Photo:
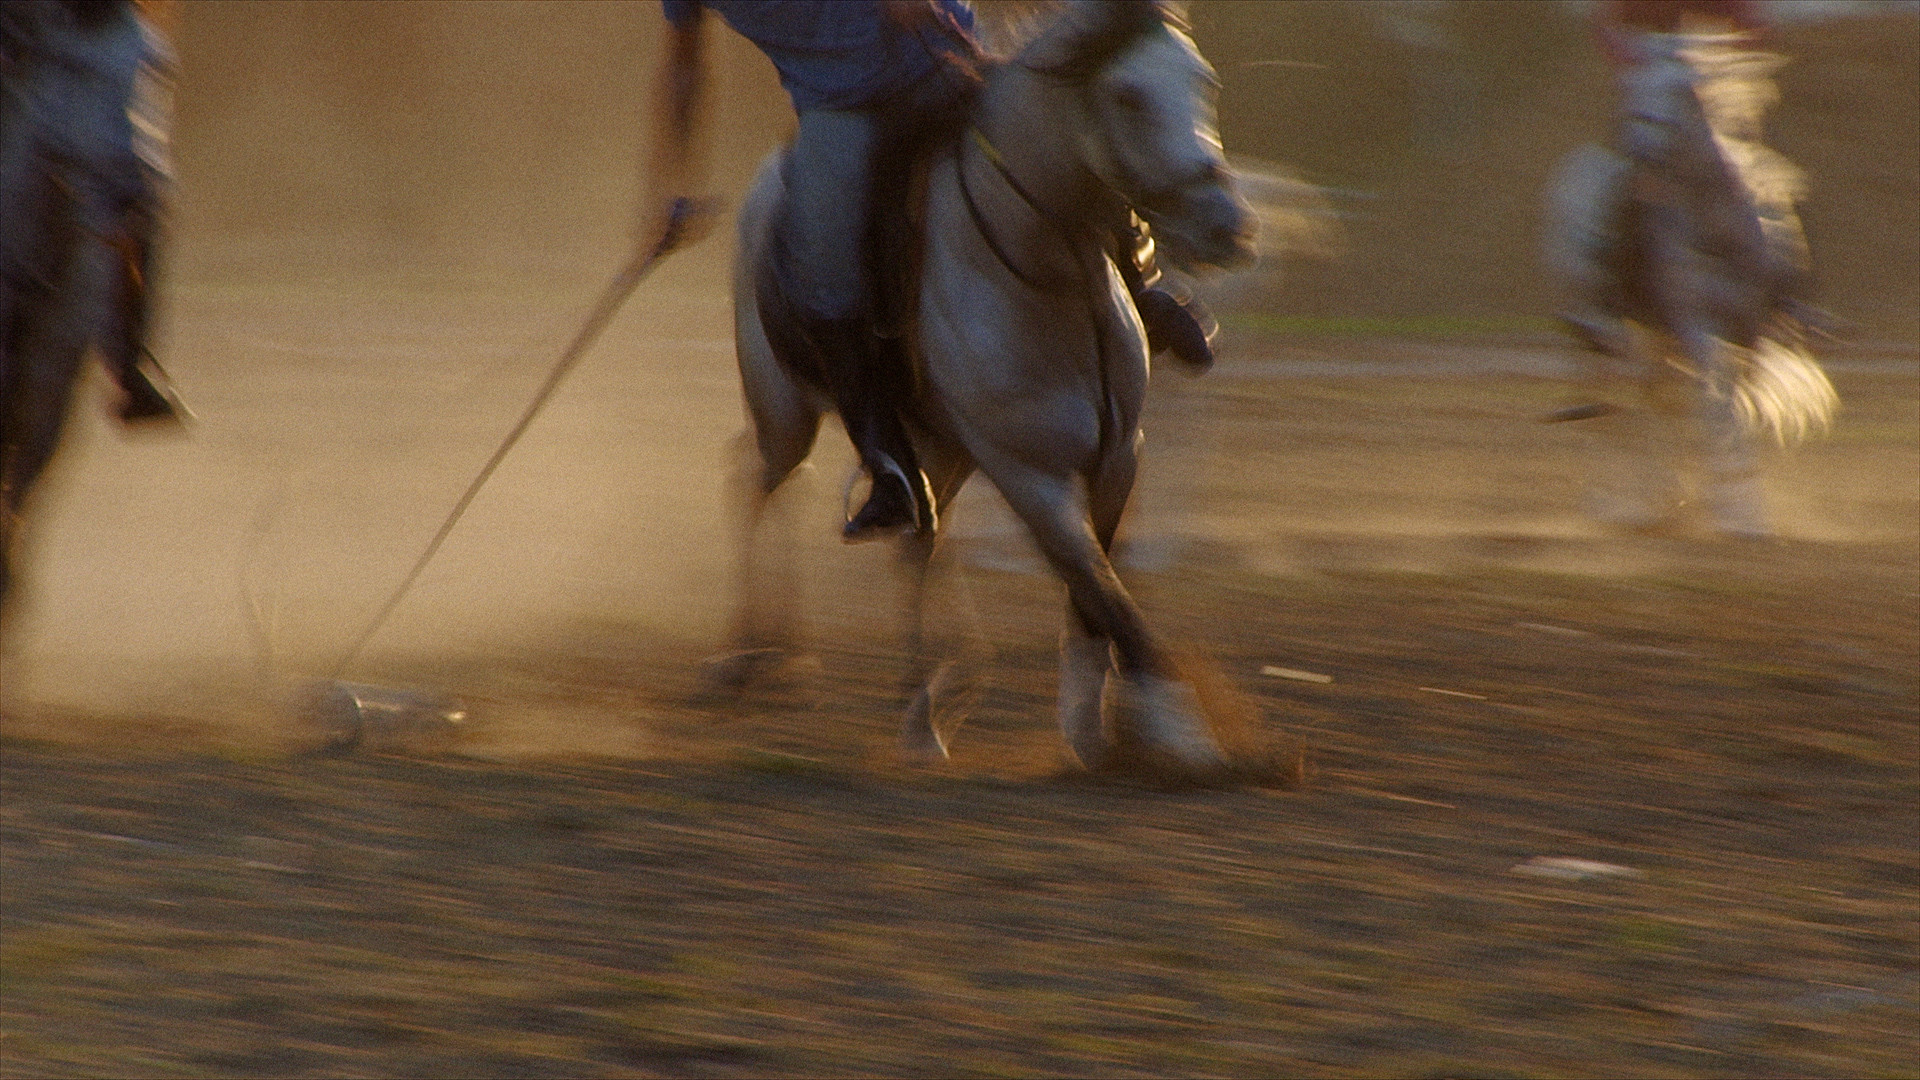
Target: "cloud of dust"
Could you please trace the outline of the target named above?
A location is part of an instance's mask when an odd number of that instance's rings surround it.
[[[180,29],[176,186],[158,352],[200,420],[183,439],[124,435],[105,421],[106,387],[83,388],[63,451],[38,498],[4,653],[0,700],[13,731],[74,734],[89,715],[117,739],[138,725],[184,731],[173,718],[263,734],[300,680],[331,674],[526,404],[625,255],[641,208],[642,134],[663,22],[656,4],[431,2],[402,5],[323,3],[187,5]],[[646,644],[719,641],[728,571],[722,495],[729,443],[741,427],[724,278],[731,231],[723,227],[645,282],[475,502],[426,573],[347,675],[460,680],[452,689],[507,700],[506,674],[488,683],[463,656],[571,651],[577,637]],[[791,113],[767,63],[737,36],[712,35],[715,190],[735,206],[754,168],[791,128]],[[624,736],[590,737],[546,718],[555,742],[632,749]]]

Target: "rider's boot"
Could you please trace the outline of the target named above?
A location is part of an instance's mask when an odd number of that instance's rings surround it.
[[[1150,356],[1168,351],[1192,373],[1203,374],[1213,366],[1215,358],[1210,343],[1218,325],[1198,300],[1190,295],[1183,300],[1157,285],[1161,278],[1155,256],[1155,246],[1144,223],[1130,214],[1128,223],[1120,230],[1121,250],[1117,261],[1122,277],[1146,329]]]
[[[907,373],[891,342],[877,336],[868,318],[805,319],[805,328],[842,421],[873,483],[867,502],[844,522],[843,539],[850,543],[878,539],[904,531],[932,530],[937,523],[935,501],[899,413]]]
[[[117,412],[121,422],[128,425],[183,425],[192,415],[179,398],[166,374],[145,348],[141,348],[134,363],[114,363],[114,375],[125,396]]]
[[[116,245],[120,256],[116,270],[114,307],[102,346],[106,362],[124,396],[117,414],[123,425],[179,426],[193,416],[180,400],[169,379],[146,346],[151,312],[151,276],[154,264],[153,219],[149,209],[144,208],[128,214],[124,234]]]
[[[1203,374],[1213,366],[1215,358],[1210,342],[1218,326],[1198,299],[1190,296],[1183,302],[1164,289],[1148,288],[1133,297],[1147,331],[1150,354],[1169,352],[1194,374]]]

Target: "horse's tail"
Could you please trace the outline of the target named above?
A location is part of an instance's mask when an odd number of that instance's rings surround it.
[[[1751,350],[1745,350],[1732,390],[1735,408],[1744,426],[1751,432],[1769,435],[1781,446],[1795,445],[1812,435],[1826,433],[1839,406],[1839,398],[1826,374],[1797,332],[1780,331],[1780,337],[1761,336]]]

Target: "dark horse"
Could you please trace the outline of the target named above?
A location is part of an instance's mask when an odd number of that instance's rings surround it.
[[[163,146],[156,81],[166,69],[164,47],[138,17],[131,3],[70,0],[10,0],[0,12],[0,60],[5,76],[0,92],[0,392],[0,605],[10,593],[11,563],[29,495],[57,448],[84,356],[90,346],[99,348],[127,396],[119,412],[124,421],[177,420],[181,413],[143,346]]]

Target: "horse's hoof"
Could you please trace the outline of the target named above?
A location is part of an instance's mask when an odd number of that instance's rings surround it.
[[[949,759],[949,751],[935,721],[938,691],[944,679],[950,680],[949,673],[953,665],[949,663],[917,690],[908,704],[900,735],[899,754],[902,762],[910,766],[928,766],[942,764]]]
[[[1145,676],[1137,684],[1129,734],[1135,740],[1144,759],[1155,763],[1154,771],[1167,771],[1192,779],[1210,779],[1224,775],[1231,769],[1225,753],[1207,725],[1195,689],[1181,681],[1157,676]]]

